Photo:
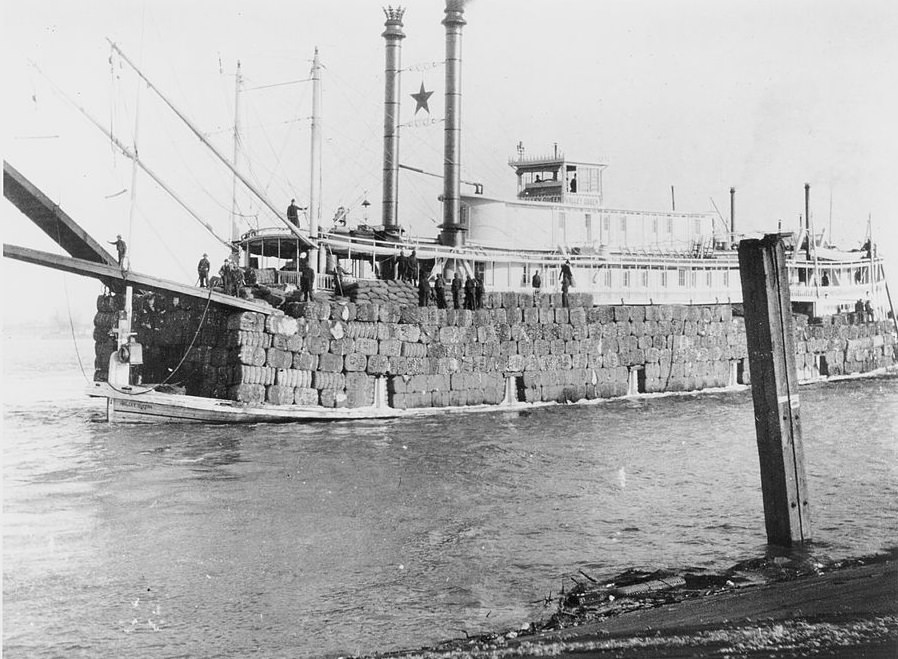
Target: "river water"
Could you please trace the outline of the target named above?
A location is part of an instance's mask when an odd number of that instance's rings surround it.
[[[558,593],[564,576],[581,568],[597,576],[628,568],[723,568],[764,553],[765,539],[750,391],[612,401],[590,406],[562,406],[527,412],[323,425],[188,426],[124,426],[101,423],[102,405],[81,395],[85,384],[71,340],[5,339],[3,349],[3,650],[6,657],[111,656],[148,657],[218,656],[315,657],[415,647],[472,632],[511,628],[546,615],[545,596]],[[834,558],[869,553],[898,543],[898,377],[887,377],[802,387],[805,450],[817,553]],[[93,361],[92,343],[78,342],[83,360]]]

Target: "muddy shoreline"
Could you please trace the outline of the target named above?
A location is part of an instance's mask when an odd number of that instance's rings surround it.
[[[557,610],[545,620],[524,624],[519,629],[475,635],[447,641],[434,646],[374,655],[383,658],[456,657],[600,656],[604,657],[827,656],[898,657],[898,548],[878,555],[831,562],[808,556],[774,555],[742,562],[721,573],[684,570],[678,573],[629,570],[608,580],[580,571],[569,576],[570,587],[556,599]]]

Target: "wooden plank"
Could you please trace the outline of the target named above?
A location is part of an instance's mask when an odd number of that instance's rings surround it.
[[[267,315],[273,313],[274,309],[269,305],[243,299],[197,287],[132,271],[123,271],[117,264],[113,265],[102,264],[82,259],[35,250],[14,245],[4,244],[2,253],[5,257],[54,269],[98,279],[111,288],[123,288],[129,284],[137,288],[171,293],[205,300],[211,297],[212,302],[237,309],[259,312]]]
[[[72,256],[83,260],[110,265],[117,265],[117,259],[110,254],[79,225],[56,204],[6,161],[3,162],[3,188],[4,196],[53,240]]]
[[[784,247],[779,234],[770,234],[761,239],[741,240],[738,252],[743,294],[747,343],[752,382],[752,391],[767,537],[770,544],[786,546],[811,540],[811,518],[803,454],[800,410],[789,290]]]

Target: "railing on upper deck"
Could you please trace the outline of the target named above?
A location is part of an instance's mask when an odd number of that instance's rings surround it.
[[[292,285],[298,288],[300,284],[301,273],[291,270],[279,270],[272,268],[261,268],[259,269],[254,269],[257,284],[266,285],[270,284],[281,285]],[[316,273],[316,289],[329,290],[334,290],[334,277],[330,274]],[[344,277],[344,281],[349,282],[350,277]]]

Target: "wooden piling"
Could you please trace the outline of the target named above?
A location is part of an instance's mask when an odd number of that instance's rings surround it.
[[[738,252],[743,293],[747,345],[752,382],[752,388],[765,520],[768,543],[788,547],[811,539],[811,518],[804,464],[790,297],[784,247],[779,234],[768,234],[762,239],[741,240]]]

